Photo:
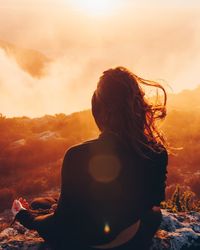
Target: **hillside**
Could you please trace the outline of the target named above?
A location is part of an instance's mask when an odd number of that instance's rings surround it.
[[[174,110],[179,110],[177,111],[183,110],[181,111],[195,112],[200,111],[200,98],[199,100],[200,92],[200,84],[196,89],[192,90],[184,90],[177,94],[172,94],[168,95],[168,105],[169,111]]]
[[[47,115],[43,117],[31,119],[27,117],[12,118],[0,117],[0,169],[1,173],[0,180],[0,198],[1,210],[9,207],[14,197],[19,196],[37,195],[51,188],[59,187],[60,183],[60,170],[64,154],[67,149],[73,145],[98,136],[98,131],[91,114],[90,110],[75,113],[71,115],[59,114],[53,116]],[[200,117],[198,113],[186,111],[178,111],[174,110],[169,112],[168,116],[162,127],[168,139],[169,145],[175,147],[175,154],[170,154],[168,170],[167,193],[169,199],[175,190],[177,184],[179,184],[182,191],[186,190],[191,191],[193,195],[193,199],[200,199],[200,170],[199,172],[200,157],[199,153],[200,149],[200,144],[196,142],[200,139],[199,131]],[[33,177],[30,181],[28,177],[31,175]]]

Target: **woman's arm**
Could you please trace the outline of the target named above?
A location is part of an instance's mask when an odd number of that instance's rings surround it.
[[[64,212],[63,210],[63,204],[66,198],[65,195],[65,191],[67,187],[67,177],[66,179],[68,169],[71,161],[71,150],[70,148],[65,155],[62,166],[61,175],[61,192],[57,208],[53,213],[45,215],[38,216],[34,216],[32,212],[29,210],[22,210],[16,215],[16,219],[23,225],[29,229],[33,229],[38,231],[40,235],[44,237],[45,234],[49,235],[48,234],[54,229],[55,232],[55,227],[58,226],[62,219],[63,212],[67,213],[66,212],[66,208]]]
[[[20,210],[18,214],[16,215],[16,219],[23,225],[27,228],[30,229],[39,230],[49,226],[49,224],[52,224],[55,218],[55,217],[54,213],[43,215],[38,216],[34,216],[31,210]],[[52,221],[52,223],[49,222]]]

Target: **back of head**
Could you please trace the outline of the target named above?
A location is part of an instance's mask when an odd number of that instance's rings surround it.
[[[101,77],[92,98],[92,112],[97,125],[101,131],[111,131],[119,136],[130,146],[140,154],[144,155],[143,151],[145,147],[150,148],[155,151],[160,151],[160,150],[165,142],[162,135],[156,126],[156,120],[163,119],[166,115],[166,93],[164,89],[160,84],[147,80],[145,80],[133,74],[127,69],[123,67],[119,67],[105,71]],[[164,92],[164,100],[163,104],[150,104],[145,97],[145,93],[141,87],[141,84],[159,88]]]

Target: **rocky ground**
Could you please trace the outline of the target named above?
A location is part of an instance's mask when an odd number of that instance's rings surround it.
[[[186,249],[194,250],[200,249],[200,213],[195,212],[179,213],[179,214],[167,212],[166,210],[162,210],[163,216],[163,220],[159,229],[153,240],[152,250],[156,250],[169,249],[173,250]],[[16,223],[10,227],[9,225],[11,216],[10,211],[6,210],[4,213],[0,214],[0,250],[6,249],[7,250],[21,249],[24,250],[45,250],[49,249],[47,246],[35,231],[28,230],[18,223]]]
[[[163,216],[163,220],[159,229],[153,240],[152,250],[156,250],[169,249],[173,250],[186,249],[195,250],[200,249],[200,213],[195,212],[191,212],[173,213],[167,212],[166,210],[162,210]]]

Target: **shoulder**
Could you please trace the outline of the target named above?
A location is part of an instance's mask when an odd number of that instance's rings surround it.
[[[158,161],[162,161],[167,162],[168,160],[168,153],[166,147],[160,143],[150,143],[149,145],[151,149],[150,151],[151,151],[152,158]]]
[[[164,164],[165,165],[169,164],[168,163],[168,153],[166,148],[162,145],[160,147],[160,152],[158,152],[159,157],[160,161],[162,161]]]
[[[167,150],[163,145],[159,144],[156,145],[156,146],[148,148],[147,151],[147,157],[148,157],[147,161],[150,161],[150,166],[152,166],[154,170],[161,170],[165,171],[167,167],[168,163],[168,154]]]
[[[89,148],[91,148],[98,144],[99,140],[98,138],[90,140],[89,140],[79,144],[76,144],[72,146],[65,151],[65,155],[64,158],[69,158],[77,156],[78,154],[85,153],[91,149]]]
[[[156,152],[156,161],[154,165],[155,166],[156,166],[155,168],[156,172],[160,175],[165,176],[167,172],[168,162],[168,153],[165,147],[163,145],[159,152]]]

